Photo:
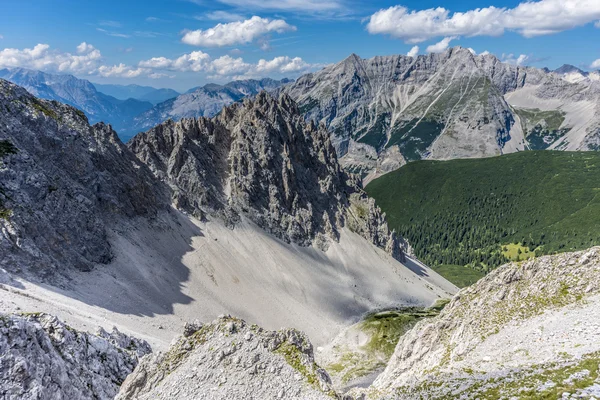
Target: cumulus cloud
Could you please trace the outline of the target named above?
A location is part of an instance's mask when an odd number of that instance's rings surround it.
[[[164,57],[157,57],[147,60],[139,62],[139,67],[144,68],[167,70],[185,72],[199,72],[205,70],[211,59],[209,55],[201,51],[195,51],[188,54],[185,54],[175,59],[171,59]]]
[[[559,32],[587,24],[600,19],[600,1],[594,0],[542,0],[521,2],[516,8],[499,8],[493,6],[455,13],[442,7],[416,11],[412,11],[402,6],[395,6],[380,10],[371,16],[366,29],[372,34],[386,34],[410,43],[418,43],[437,37],[464,36],[501,36],[506,30],[515,31],[526,37],[545,35]]]
[[[77,48],[77,54],[52,50],[48,44],[38,44],[32,48],[19,49],[11,48],[6,48],[0,51],[0,66],[5,68],[20,67],[47,71],[56,72],[82,74],[92,74],[96,72],[100,64],[102,57],[100,51],[89,44],[83,42]]]
[[[411,49],[407,54],[407,56],[412,57],[416,57],[418,54],[420,50],[419,46],[414,45]]]
[[[134,68],[121,63],[119,65],[109,66],[100,66],[98,69],[99,76],[108,77],[133,78],[138,77],[147,72],[147,70],[142,68]]]
[[[512,54],[502,54],[502,58],[501,56],[502,61],[510,64],[519,65],[517,66],[523,65],[530,60],[530,57],[526,55],[522,54],[518,56],[514,56],[516,55]]]
[[[212,28],[205,30],[198,30],[185,32],[181,42],[192,45],[206,47],[215,47],[230,46],[240,44],[249,44],[271,33],[282,33],[296,30],[295,26],[289,25],[285,20],[271,20],[267,18],[263,18],[254,16],[248,20],[219,24]]]
[[[590,68],[595,69],[600,69],[600,59],[598,59],[594,61],[590,66]]]
[[[435,44],[428,46],[426,50],[427,53],[440,53],[448,49],[449,45],[452,40],[456,39],[456,37],[445,37],[439,42]]]
[[[261,59],[256,63],[249,63],[245,61],[240,57],[235,58],[229,55],[225,55],[215,59],[213,59],[207,54],[200,51],[196,51],[182,56],[176,59],[170,59],[163,57],[158,57],[138,63],[140,68],[148,68],[157,70],[161,70],[185,72],[204,72],[209,74],[215,78],[245,78],[265,76],[273,74],[298,74],[309,70],[315,67],[315,65],[310,64],[298,57],[293,58],[286,56],[276,57],[270,60]]]
[[[83,42],[76,47],[76,54],[52,50],[48,44],[39,44],[30,49],[29,48],[21,49],[7,48],[0,51],[0,68],[14,68],[18,67],[57,73],[66,73],[80,75],[97,75],[105,77],[112,77],[133,78],[138,77],[150,71],[139,67],[133,67],[121,64],[111,66],[102,64],[103,59],[100,51],[90,44]]]

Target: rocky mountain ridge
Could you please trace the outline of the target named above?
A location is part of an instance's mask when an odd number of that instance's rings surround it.
[[[55,100],[75,107],[83,111],[91,123],[105,122],[111,124],[119,133],[131,119],[152,107],[152,103],[148,101],[142,101],[134,98],[118,99],[98,91],[92,83],[86,80],[77,78],[71,75],[48,74],[43,72],[19,68],[0,70],[0,78],[10,81],[26,89],[35,96],[47,100]]]
[[[210,84],[194,88],[174,98],[158,104],[151,109],[133,118],[125,129],[125,139],[131,134],[145,131],[169,119],[177,122],[184,118],[211,117],[219,113],[222,108],[240,100],[247,96],[253,96],[264,90],[273,90],[291,81],[284,79],[279,81],[266,78],[261,80],[242,80],[230,82],[224,85]]]
[[[545,70],[503,63],[493,55],[475,55],[470,50],[458,47],[440,53],[411,57],[399,55],[362,59],[354,54],[341,62],[300,78],[281,90],[294,99],[308,119],[325,123],[332,133],[332,140],[344,166],[363,175],[386,173],[409,161],[426,158],[443,159],[490,156],[532,148],[545,148],[575,150],[594,150],[600,118],[593,106],[600,97],[600,86],[593,78],[571,83],[561,75]],[[537,112],[532,119],[520,109]],[[538,117],[540,111],[551,112],[551,116]],[[535,129],[526,128],[532,122]]]
[[[95,83],[93,84],[98,91],[121,100],[126,100],[131,98],[152,103],[154,105],[158,104],[165,101],[178,96],[180,93],[172,89],[165,88],[159,89],[149,86],[143,86],[134,84],[124,85],[101,84]]]
[[[416,327],[401,339],[385,371],[377,379],[369,395],[379,399],[384,392],[392,398],[409,399],[416,395],[432,398],[486,398],[492,393],[499,398],[510,398],[527,394],[536,398],[557,398],[565,393],[576,398],[592,398],[600,393],[597,366],[600,362],[600,348],[597,339],[600,335],[600,326],[597,322],[599,296],[600,248],[596,247],[586,251],[543,257],[523,262],[508,264],[494,271],[474,285],[460,291],[437,318],[418,323]]]
[[[401,244],[394,233],[390,232],[381,211],[369,200],[356,181],[341,170],[327,131],[324,127],[305,122],[294,102],[286,95],[277,99],[262,91],[256,97],[224,108],[216,118],[184,119],[177,123],[169,121],[133,138],[127,145],[158,177],[173,187],[173,199],[177,206],[201,218],[206,213],[218,214],[233,225],[242,213],[279,238],[306,246],[313,243],[326,250],[328,240],[338,240],[338,229],[345,225],[402,260]]]
[[[69,269],[90,270],[95,263],[107,264],[112,258],[111,247],[107,237],[107,225],[113,220],[122,218],[151,217],[169,207],[167,188],[154,181],[151,173],[126,149],[110,126],[101,123],[90,126],[85,115],[75,108],[57,102],[37,99],[24,89],[0,79],[0,141],[11,144],[13,151],[3,157],[0,174],[2,206],[5,210],[5,218],[0,218],[2,255],[0,265],[10,271],[29,270],[39,276],[51,275],[56,272]]]

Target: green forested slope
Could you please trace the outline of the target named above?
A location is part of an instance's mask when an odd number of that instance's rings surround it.
[[[460,280],[464,265],[485,272],[510,260],[524,259],[529,256],[583,249],[600,244],[600,152],[571,152],[529,151],[491,158],[443,161],[419,161],[409,164],[370,183],[366,189],[387,214],[389,225],[409,240],[419,258],[459,284],[469,284]]]

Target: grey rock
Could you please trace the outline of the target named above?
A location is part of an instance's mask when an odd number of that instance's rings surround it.
[[[113,221],[138,217],[152,218],[160,211],[169,207],[168,188],[155,180],[149,170],[132,155],[109,126],[101,123],[91,126],[82,112],[64,104],[37,99],[23,89],[4,80],[0,80],[0,139],[16,148],[16,154],[5,155],[0,166],[0,180],[3,190],[0,196],[1,206],[8,210],[9,217],[0,218],[0,266],[10,271],[32,272],[36,276],[47,277],[68,269],[91,270],[96,263],[105,264],[112,260],[111,246],[107,238],[107,230]]]
[[[560,71],[555,73],[545,70],[503,63],[492,55],[474,55],[467,49],[456,47],[441,53],[411,57],[400,55],[363,59],[354,54],[339,63],[326,67],[320,71],[306,75],[279,90],[293,97],[306,118],[326,125],[331,132],[333,142],[345,168],[365,176],[372,173],[380,174],[401,166],[404,162],[426,158],[443,159],[492,156],[528,148],[527,138],[519,139],[521,128],[514,110],[507,102],[505,96],[524,88],[532,88],[533,96],[543,100],[559,99],[570,104],[586,100],[597,101],[600,97],[600,85],[592,75],[583,76],[581,81],[570,83]],[[590,128],[584,136],[595,137],[590,143],[575,144],[583,132],[570,132],[576,137],[556,142],[571,150],[574,145],[581,150],[597,149],[599,112],[592,119],[583,123]],[[392,162],[387,159],[394,148],[398,149],[401,157],[395,156]],[[365,146],[376,153],[375,159]]]
[[[110,334],[103,330],[96,335],[76,331],[56,318],[46,314],[24,314],[22,315],[0,315],[0,392],[3,399],[34,399],[38,400],[53,399],[113,399],[117,393],[120,385],[136,366],[140,358],[152,351],[146,342],[127,336],[114,328]]]
[[[254,325],[250,326],[241,320],[227,316],[205,325],[191,336],[179,338],[168,351],[143,358],[135,370],[124,382],[116,399],[120,400],[131,399],[241,399],[293,398],[302,399],[322,399],[341,398],[333,391],[328,374],[315,363],[312,346],[306,335],[296,330],[266,331]]]
[[[180,208],[201,218],[208,214],[220,216],[233,227],[242,214],[283,240],[306,246],[313,244],[323,249],[327,248],[329,241],[339,239],[339,229],[345,226],[398,257],[402,258],[402,247],[395,234],[390,232],[381,212],[362,190],[357,179],[342,170],[326,129],[303,119],[295,102],[285,95],[278,99],[262,91],[255,99],[248,99],[225,108],[214,118],[184,119],[177,123],[169,121],[135,137],[128,143],[129,148],[162,180],[172,187],[174,203]]]

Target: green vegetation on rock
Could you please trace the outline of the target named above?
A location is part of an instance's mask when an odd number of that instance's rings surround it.
[[[384,369],[392,355],[401,337],[414,327],[416,323],[425,318],[437,316],[449,300],[439,300],[433,307],[427,309],[415,308],[396,309],[369,314],[361,321],[352,327],[352,331],[359,332],[367,337],[367,341],[356,348],[349,349],[345,346],[337,347],[338,359],[325,367],[334,377],[338,377],[343,384],[347,384],[354,380],[371,374]]]
[[[525,260],[534,252],[536,256],[585,249],[600,244],[600,154],[591,152],[569,152],[529,151],[491,158],[443,161],[420,161],[409,164],[370,183],[366,189],[386,214],[390,227],[395,229],[412,244],[417,257],[460,286],[474,278],[463,279],[455,266],[468,266],[483,273],[511,260]]]
[[[535,109],[514,108],[521,121],[521,124],[529,146],[533,150],[541,150],[547,148],[570,131],[570,128],[560,128],[565,120],[566,113],[557,110],[543,111]]]

